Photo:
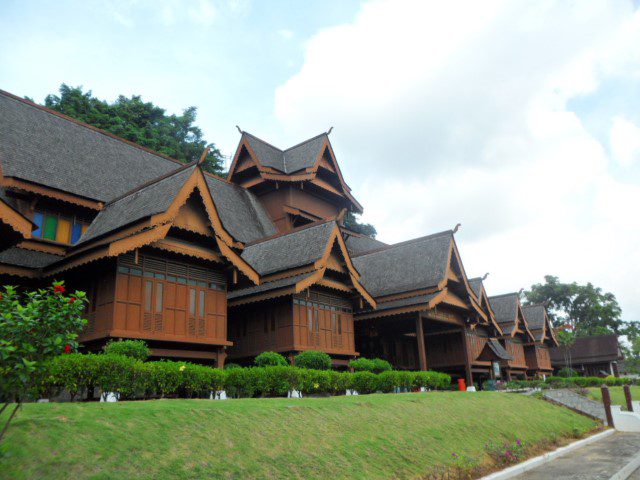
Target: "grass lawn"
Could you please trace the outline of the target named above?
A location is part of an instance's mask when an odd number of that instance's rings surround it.
[[[609,387],[611,399],[613,405],[622,405],[622,410],[626,410],[626,402],[624,394],[623,387]],[[589,397],[601,402],[602,400],[602,396],[601,389],[597,387],[589,388]],[[632,398],[634,400],[640,400],[640,386],[630,386]]]
[[[244,479],[321,478],[394,479],[423,477],[435,467],[450,464],[453,452],[486,462],[484,446],[487,442],[523,440],[527,444],[557,440],[563,437],[582,434],[595,428],[597,424],[588,418],[541,400],[520,395],[492,392],[433,392],[433,393],[297,399],[248,399],[221,401],[195,400],[159,400],[109,404],[89,403],[26,404],[16,417],[0,447],[0,479],[96,479],[129,478],[152,479],[232,478]]]

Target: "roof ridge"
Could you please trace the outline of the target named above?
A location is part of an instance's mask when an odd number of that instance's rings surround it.
[[[392,248],[408,245],[422,241],[430,239],[435,238],[449,234],[453,235],[453,230],[447,230],[432,234],[423,236],[397,243],[388,245],[367,251],[352,256],[352,258],[378,253],[388,250]]]
[[[515,295],[516,296],[518,296],[518,292],[511,292],[513,293],[508,293],[496,295],[494,295],[487,297],[491,300],[493,298],[498,298]]]
[[[247,131],[243,131],[243,134],[245,134],[261,142],[274,149],[284,153],[284,151],[283,150],[256,136]]]
[[[50,114],[71,122],[79,126],[83,127],[121,142],[129,146],[136,148],[163,159],[171,161],[178,164],[184,164],[183,162],[135,143],[99,128],[66,115],[49,108],[13,94],[4,90],[0,89],[0,94],[6,97],[36,108]]]
[[[312,141],[327,134],[325,133],[327,132],[322,132],[322,133],[303,141],[293,146],[289,147],[282,151],[285,153],[293,149],[303,145]]]
[[[256,245],[273,239],[282,237],[308,229],[326,224],[326,223],[335,222],[335,219],[323,219],[298,227],[288,231],[279,233],[245,244],[245,248],[247,247]]]
[[[181,167],[149,181],[135,188],[128,191],[105,204],[105,208],[106,207],[115,203],[125,198],[141,191],[160,182],[177,174],[189,168],[197,165],[198,160],[185,164]]]

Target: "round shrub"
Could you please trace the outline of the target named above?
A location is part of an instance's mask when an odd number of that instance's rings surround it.
[[[70,395],[72,402],[78,395],[82,395],[94,381],[95,369],[92,363],[95,356],[91,354],[85,355],[76,353],[57,356],[48,362],[46,371],[45,380],[47,384],[46,389],[50,395],[62,389],[66,390]]]
[[[332,366],[332,361],[330,356],[324,352],[309,350],[299,354],[294,358],[295,366],[301,368],[320,370],[329,370]]]
[[[381,373],[383,372],[392,370],[392,366],[388,361],[378,358],[374,358],[376,359],[371,360],[373,367],[373,372],[376,373]]]
[[[322,394],[333,393],[335,389],[335,382],[338,378],[334,374],[339,373],[329,370],[317,370],[305,369],[301,375],[301,383],[300,388],[303,393],[310,394]]]
[[[259,367],[276,366],[288,366],[288,363],[284,356],[280,354],[275,352],[267,351],[268,352],[263,352],[256,357],[254,361],[255,365]]]
[[[360,358],[354,359],[349,362],[349,367],[353,369],[354,372],[362,371],[366,371],[373,372],[375,367],[373,361],[366,358],[362,357]]]
[[[136,391],[134,372],[135,363],[141,363],[133,358],[121,355],[109,354],[102,354],[100,355],[93,355],[90,363],[93,367],[94,385],[100,389],[102,393],[113,392],[119,393],[125,397],[130,397],[134,395]]]
[[[361,371],[362,372],[357,372],[351,375],[350,388],[357,391],[360,394],[367,394],[372,393],[376,391],[378,387],[378,379],[376,375],[371,372]]]
[[[150,377],[149,381],[151,390],[162,398],[176,394],[183,385],[183,376],[180,370],[181,364],[177,362],[167,361],[149,362],[149,369]]]
[[[236,368],[243,368],[242,366],[236,363],[230,362],[231,363],[226,363],[224,366],[224,370],[230,370]]]
[[[150,355],[150,350],[147,345],[143,340],[129,340],[115,341],[111,340],[104,348],[104,354],[113,354],[127,356],[142,361],[146,361]]]
[[[263,397],[286,396],[289,391],[299,389],[300,379],[300,370],[292,366],[278,366],[256,367],[252,369],[255,392],[254,393]]]

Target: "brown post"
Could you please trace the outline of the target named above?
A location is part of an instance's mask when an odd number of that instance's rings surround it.
[[[473,386],[473,378],[470,361],[468,348],[466,331],[464,327],[461,331],[461,338],[463,347],[463,351],[465,366],[465,374],[466,378],[467,386]]]
[[[425,340],[423,328],[422,319],[419,312],[416,317],[416,334],[418,347],[419,363],[419,368],[423,371],[427,370],[426,348],[425,344]]]
[[[217,356],[217,360],[216,364],[217,368],[223,369],[225,364],[225,361],[227,356],[226,351],[226,347],[220,347],[218,351]]]
[[[629,385],[624,385],[623,388],[625,396],[627,407],[628,412],[633,412],[632,398],[630,389]]]
[[[602,398],[603,402],[608,426],[615,429],[611,410],[611,402],[610,393],[608,388],[604,383],[601,388]]]

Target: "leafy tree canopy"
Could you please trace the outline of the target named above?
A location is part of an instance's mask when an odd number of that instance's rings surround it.
[[[344,226],[348,229],[354,232],[374,238],[377,234],[376,228],[370,224],[360,223],[357,215],[352,212],[347,212],[344,218]]]
[[[211,148],[203,166],[205,170],[218,175],[223,173],[223,159],[221,153],[214,144],[206,141],[200,128],[195,125],[197,110],[194,106],[185,109],[181,115],[167,115],[165,110],[149,102],[144,102],[140,96],[135,95],[129,98],[121,95],[112,104],[94,97],[91,91],[84,92],[82,87],[71,87],[63,83],[59,90],[60,95],[48,95],[45,99],[45,106],[49,108],[162,154],[186,163],[199,159],[206,147]]]
[[[529,291],[524,292],[525,304],[532,304],[545,303],[554,326],[570,325],[577,336],[586,336],[607,333],[624,334],[627,325],[621,320],[621,309],[613,293],[606,292],[590,283],[583,285],[576,283],[563,283],[559,281],[558,277],[547,275],[544,283],[534,284]]]

